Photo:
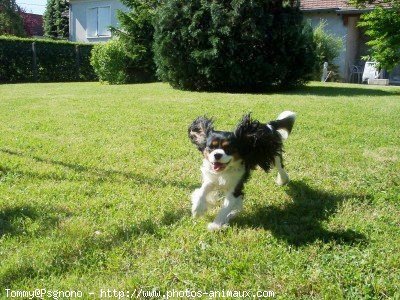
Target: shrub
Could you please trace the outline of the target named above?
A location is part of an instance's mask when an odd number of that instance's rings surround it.
[[[326,24],[326,20],[322,20],[314,30],[313,36],[316,49],[316,53],[317,57],[316,62],[314,73],[314,80],[320,80],[322,75],[322,71],[324,62],[328,62],[329,69],[333,71],[337,74],[338,67],[334,63],[336,58],[340,55],[343,45],[342,39],[326,32],[325,30]]]
[[[87,81],[94,80],[96,77],[90,64],[88,53],[89,53],[93,45],[73,43],[62,41],[53,41],[38,39],[25,39],[21,38],[0,36],[0,82],[4,83],[21,82],[53,82],[76,81]],[[33,51],[33,42],[36,52]]]
[[[311,27],[302,25],[303,17],[298,7],[282,6],[282,1],[273,1],[257,0],[251,1],[241,0],[233,1],[193,0],[187,1],[171,0],[166,2],[157,11],[155,22],[154,52],[159,76],[162,80],[170,82],[172,86],[180,89],[234,91],[257,90],[275,86],[284,87],[301,85],[310,80],[314,69],[315,54]]]
[[[104,43],[97,44],[93,47],[91,59],[91,63],[100,81],[104,82],[108,82],[111,84],[120,84],[128,82],[127,68],[128,62],[128,58],[124,51],[120,42],[117,38]]]

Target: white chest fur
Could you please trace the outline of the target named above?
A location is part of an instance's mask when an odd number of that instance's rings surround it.
[[[240,160],[238,161],[231,162],[224,171],[220,172],[214,172],[211,167],[210,162],[204,159],[201,169],[203,177],[203,182],[213,184],[213,189],[218,190],[224,191],[226,192],[233,191],[241,179],[245,172],[244,166]]]

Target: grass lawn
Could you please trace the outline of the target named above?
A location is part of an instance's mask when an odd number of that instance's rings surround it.
[[[111,86],[92,83],[44,84],[0,85],[0,298],[6,298],[6,290],[30,290],[36,288],[51,290],[82,290],[85,299],[97,298],[101,289],[132,291],[136,289],[166,291],[170,290],[215,291],[274,291],[278,299],[400,299],[400,88],[313,83],[301,90],[278,94],[242,94],[200,93],[177,91],[162,83],[139,85]],[[267,174],[257,169],[246,186],[244,211],[226,231],[209,233],[205,227],[215,214],[215,210],[199,220],[191,219],[189,195],[200,183],[201,155],[187,139],[187,127],[196,116],[205,114],[216,117],[216,129],[232,129],[244,113],[252,111],[255,118],[265,121],[275,118],[282,110],[294,110],[298,115],[294,130],[286,144],[286,168],[292,180],[288,186],[279,187],[274,184],[275,172]]]

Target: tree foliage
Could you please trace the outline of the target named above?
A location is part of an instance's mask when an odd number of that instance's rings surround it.
[[[379,63],[380,67],[390,71],[400,63],[400,2],[393,0],[382,0],[378,1],[364,0],[353,0],[352,3],[360,7],[365,7],[371,4],[375,4],[375,8],[370,12],[362,15],[359,24],[360,27],[365,29],[365,34],[371,39],[367,44],[371,47],[370,54],[371,58]]]
[[[204,0],[192,0],[188,1],[168,0],[157,11],[155,22],[155,29],[154,52],[159,75],[161,79],[180,89],[199,90],[239,91],[264,89],[273,86],[285,87],[303,84],[311,78],[315,63],[315,56],[312,32],[310,27],[304,26],[301,12],[296,6],[284,5],[279,1],[253,0],[224,0],[220,1]]]
[[[7,35],[24,36],[25,34],[22,17],[20,15],[21,10],[17,4],[15,0],[0,0],[0,35]]]
[[[117,16],[120,24],[119,28],[111,28],[113,33],[119,40],[118,44],[122,47],[124,52],[127,57],[126,80],[129,82],[148,82],[156,80],[156,66],[154,62],[152,49],[154,37],[154,29],[153,22],[156,9],[161,2],[157,0],[122,0],[121,2],[131,10],[128,12],[119,11]]]
[[[320,22],[314,30],[314,40],[316,49],[317,61],[314,78],[316,80],[320,80],[323,66],[324,62],[328,62],[329,68],[332,69],[338,69],[334,62],[337,57],[339,56],[343,46],[343,42],[342,39],[331,34],[326,31],[325,28],[327,24],[326,20]]]
[[[48,0],[44,17],[44,32],[46,37],[55,38],[64,38],[64,39],[69,37],[69,17],[68,19],[69,4],[67,0]]]

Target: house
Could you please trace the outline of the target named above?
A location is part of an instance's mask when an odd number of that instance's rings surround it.
[[[301,5],[300,7],[304,14],[305,18],[311,21],[312,27],[316,27],[323,19],[327,24],[325,30],[338,37],[342,38],[343,43],[343,47],[341,52],[335,63],[339,68],[339,77],[346,82],[353,82],[356,78],[352,72],[355,65],[361,70],[365,63],[362,59],[363,56],[367,56],[369,47],[366,45],[368,38],[365,34],[363,29],[357,27],[361,15],[372,10],[371,6],[364,9],[359,9],[349,6],[348,1],[340,0],[327,0],[323,1],[311,0],[300,0]],[[400,66],[388,74],[386,74],[392,84],[400,84]]]
[[[117,11],[119,10],[128,11],[127,7],[122,4],[119,0],[70,0],[70,13],[69,17],[70,21],[70,41],[79,42],[91,43],[107,41],[111,38],[111,33],[109,29],[109,26],[118,27]]]
[[[43,22],[43,16],[41,15],[30,13],[22,12],[21,10],[20,14],[22,18],[23,22],[24,29],[26,33],[29,37],[43,37],[44,33]]]
[[[310,20],[312,27],[316,27],[322,20],[325,20],[327,25],[325,29],[329,33],[341,38],[343,43],[343,47],[339,57],[336,60],[336,64],[339,68],[339,77],[346,81],[350,81],[351,69],[352,65],[362,65],[361,57],[368,54],[367,38],[361,29],[356,26],[362,13],[370,10],[368,9],[362,10],[349,6],[346,1],[340,0],[329,0],[325,1],[307,0],[301,0],[301,10],[303,11],[305,18]]]

